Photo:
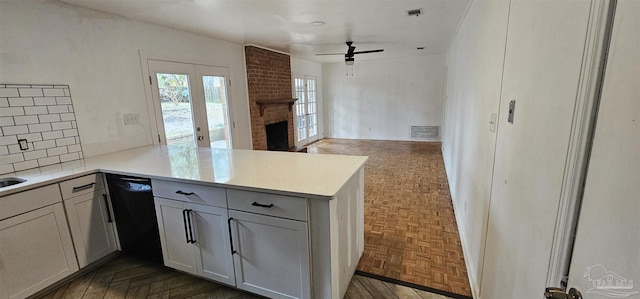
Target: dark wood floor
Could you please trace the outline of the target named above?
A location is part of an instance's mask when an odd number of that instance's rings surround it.
[[[188,298],[197,299],[201,298],[236,299],[257,299],[262,297],[247,293],[216,283],[178,272],[166,267],[154,264],[123,254],[115,259],[63,285],[40,297],[48,299],[71,298],[93,299],[98,298]],[[406,298],[427,299],[448,299],[447,297],[356,275],[352,280],[345,296],[348,299],[370,299],[377,298],[402,299]]]
[[[471,296],[467,273],[458,232],[441,151],[441,142],[409,142],[333,139],[324,139],[308,146],[308,153],[320,153],[370,156],[365,167],[365,252],[357,267],[361,271],[456,294]]]

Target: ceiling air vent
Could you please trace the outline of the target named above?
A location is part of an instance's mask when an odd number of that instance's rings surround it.
[[[413,10],[408,10],[407,12],[408,16],[416,16],[416,17],[422,14],[422,9],[411,9]]]
[[[440,126],[411,126],[410,138],[412,139],[425,140],[439,140]]]

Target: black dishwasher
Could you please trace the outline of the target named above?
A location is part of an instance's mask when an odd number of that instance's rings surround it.
[[[109,190],[112,201],[113,211],[121,247],[122,251],[139,258],[162,264],[163,260],[158,226],[150,180],[145,178],[132,177],[108,174],[106,176]]]

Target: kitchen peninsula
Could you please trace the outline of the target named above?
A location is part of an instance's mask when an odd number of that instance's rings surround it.
[[[5,223],[25,212],[25,195],[36,190],[61,190],[62,194],[45,204],[50,206],[61,205],[63,197],[66,206],[65,184],[98,173],[122,174],[152,179],[156,207],[187,207],[182,211],[191,211],[193,219],[199,217],[198,212],[223,215],[224,229],[210,230],[224,232],[226,236],[219,237],[226,245],[223,257],[232,268],[226,276],[207,269],[210,264],[226,264],[206,260],[207,239],[219,238],[208,235],[201,239],[187,235],[187,244],[202,254],[196,254],[193,274],[221,282],[251,292],[275,298],[342,298],[363,252],[364,244],[364,164],[368,157],[201,148],[170,146],[147,146],[93,157],[40,169],[13,174],[28,181],[0,189],[0,218],[0,235]],[[182,249],[176,249],[172,238],[184,241],[186,232],[178,230],[180,236],[171,233],[171,219],[163,219],[162,211],[156,211],[159,215],[165,264],[183,271],[181,262],[174,267],[166,258]],[[283,236],[296,236],[293,248],[278,248],[270,251],[269,245]],[[10,290],[1,284],[11,280],[12,273],[0,268],[0,289]],[[47,285],[29,289],[26,285],[20,297],[27,296]],[[205,231],[200,224],[195,224],[190,233]],[[11,258],[2,251],[4,247],[0,246],[0,261]],[[16,294],[6,294],[0,291],[0,298],[11,297]],[[97,182],[92,188],[103,185]],[[77,245],[74,252],[79,255]]]

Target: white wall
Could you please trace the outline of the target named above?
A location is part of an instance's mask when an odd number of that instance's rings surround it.
[[[392,140],[409,140],[410,126],[440,126],[442,115],[442,86],[444,73],[445,55],[366,61],[356,61],[353,70],[353,76],[347,76],[345,63],[323,64],[324,90],[324,132],[326,137],[335,138]]]
[[[239,148],[251,148],[251,142],[243,51],[243,47],[236,44],[126,19],[112,15],[43,0],[39,1],[13,1],[0,3],[0,83],[69,84],[73,100],[84,154],[88,156],[151,144],[151,127],[146,102],[139,50],[150,52],[169,57],[182,57],[193,60],[218,62],[230,68],[232,108],[231,114],[236,126],[234,133],[234,147]],[[122,117],[123,113],[139,113],[141,124],[124,127]]]
[[[319,139],[324,138],[324,123],[323,119],[324,111],[323,107],[324,103],[323,96],[323,69],[322,64],[314,62],[293,57],[290,58],[291,66],[292,78],[297,75],[303,75],[312,76],[316,77],[316,81],[318,118],[318,133]]]
[[[497,0],[495,1],[473,1],[447,54],[447,66],[446,97],[444,110],[445,118],[442,132],[443,154],[460,234],[463,246],[467,268],[475,297],[477,297],[482,273],[485,240],[488,219],[496,136],[489,128],[491,113],[497,113],[499,108],[503,61],[505,52],[506,35],[509,0]]]

